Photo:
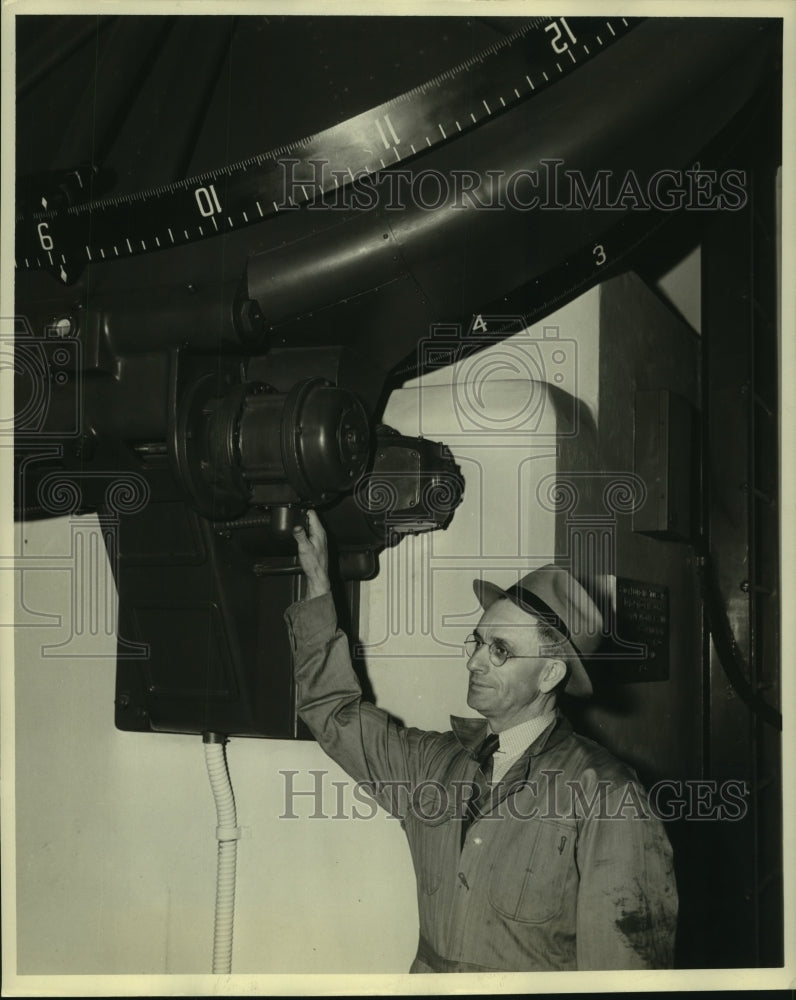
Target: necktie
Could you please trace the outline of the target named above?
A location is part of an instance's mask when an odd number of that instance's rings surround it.
[[[500,740],[498,733],[490,733],[485,739],[476,755],[476,759],[485,775],[486,775],[494,753],[499,747]]]
[[[463,847],[469,825],[480,815],[480,806],[487,791],[486,785],[477,778],[479,788],[473,792],[473,796],[468,800],[462,819],[461,832],[461,844]],[[488,776],[491,771],[492,756],[499,747],[499,735],[491,732],[483,742],[476,755],[476,759],[484,775],[488,781]]]

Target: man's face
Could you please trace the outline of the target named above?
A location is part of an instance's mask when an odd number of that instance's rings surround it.
[[[484,612],[475,631],[476,636],[484,643],[468,661],[469,681],[467,701],[469,706],[487,718],[496,731],[521,723],[539,714],[543,701],[538,682],[548,659],[539,656],[539,630],[534,627],[535,619],[508,600],[497,600]],[[489,646],[493,641],[503,646],[510,657],[502,666],[496,666],[490,661]]]

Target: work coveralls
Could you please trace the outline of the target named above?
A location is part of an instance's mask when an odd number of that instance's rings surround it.
[[[294,654],[298,711],[324,749],[354,780],[372,785],[374,799],[400,819],[408,839],[417,878],[420,942],[411,972],[456,972],[664,968],[671,965],[677,908],[670,844],[659,820],[650,814],[646,796],[633,771],[598,745],[574,733],[561,714],[523,754],[500,783],[490,790],[474,757],[488,730],[485,719],[452,719],[452,732],[440,733],[405,727],[362,698],[345,634],[338,629],[332,597],[327,595],[292,605],[285,613]],[[479,817],[467,827],[462,847],[462,815],[468,797],[483,788]]]

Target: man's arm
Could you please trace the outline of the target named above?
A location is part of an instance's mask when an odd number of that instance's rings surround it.
[[[577,969],[666,969],[672,966],[678,902],[672,862],[672,850],[661,822],[649,813],[646,796],[637,784],[632,801],[642,804],[647,817],[643,819],[636,807],[625,809],[625,815],[613,818],[627,794],[627,785],[608,795],[605,814],[593,816],[584,821],[578,843],[577,862],[580,874],[577,913]]]
[[[307,516],[307,531],[300,525],[294,526],[293,533],[296,540],[300,564],[307,581],[307,600],[331,593],[331,587],[328,571],[328,552],[326,534],[318,516],[314,510],[309,510]]]
[[[445,737],[401,726],[385,712],[362,700],[361,688],[352,667],[347,637],[338,627],[329,581],[326,536],[317,514],[311,509],[308,514],[308,532],[299,526],[294,529],[300,562],[307,579],[307,598],[289,607],[285,614],[293,649],[298,712],[327,754],[357,781],[393,784],[374,796],[383,806],[396,815],[404,815],[408,792],[426,772],[430,758]]]

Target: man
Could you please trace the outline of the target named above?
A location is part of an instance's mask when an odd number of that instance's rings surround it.
[[[300,563],[307,579],[307,597],[285,612],[294,653],[298,710],[325,751],[357,781],[368,783],[380,804],[399,817],[407,835],[417,878],[421,942],[411,972],[458,972],[658,968],[671,966],[677,902],[668,840],[632,770],[591,741],[575,734],[557,707],[558,690],[585,697],[592,689],[580,657],[594,650],[601,628],[599,612],[584,590],[564,569],[550,565],[534,571],[507,592],[492,584],[473,581],[484,612],[468,642],[468,704],[484,718],[452,719],[452,731],[443,734],[404,727],[363,698],[351,664],[346,636],[338,629],[329,583],[325,533],[315,512],[308,512],[308,530],[295,528]]]

